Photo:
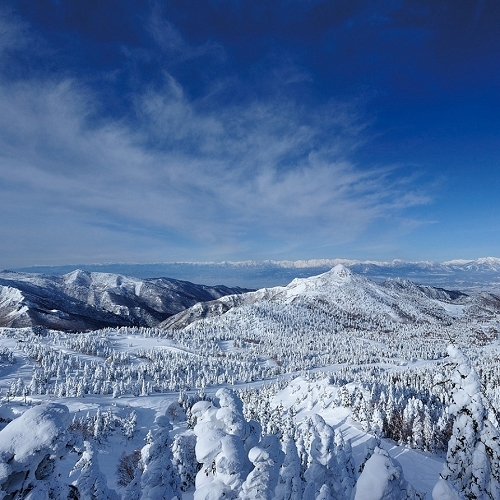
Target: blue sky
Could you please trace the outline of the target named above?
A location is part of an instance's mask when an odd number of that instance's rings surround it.
[[[191,0],[156,1],[98,0],[5,0],[0,7],[0,268],[47,264],[336,258],[436,260],[500,255],[500,4],[499,0],[467,1],[331,1]]]

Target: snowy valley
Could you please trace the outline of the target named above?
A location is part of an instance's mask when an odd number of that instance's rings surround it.
[[[500,498],[500,363],[500,297],[488,292],[446,290],[395,277],[378,283],[339,264],[323,275],[294,279],[289,285],[249,291],[240,288],[206,287],[164,278],[143,280],[116,275],[78,271],[59,277],[0,272],[0,391],[0,499],[164,499],[336,499],[354,500]]]

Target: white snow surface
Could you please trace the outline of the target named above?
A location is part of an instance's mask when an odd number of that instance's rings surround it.
[[[35,454],[48,452],[54,453],[62,443],[58,443],[64,434],[69,423],[69,411],[67,407],[60,404],[51,403],[33,407],[11,422],[0,432],[0,456],[4,464],[13,461],[17,464],[26,465]]]
[[[37,474],[39,470],[47,460],[55,460],[58,455],[65,455],[67,429],[69,422],[69,411],[65,405],[50,403],[33,407],[11,422],[0,432],[0,495],[13,494],[25,485],[34,484],[39,478]]]
[[[362,473],[358,479],[355,489],[354,500],[394,500],[416,498],[414,490],[404,478],[403,470],[400,464],[396,460],[392,459],[386,451],[376,447],[374,453],[366,463]]]

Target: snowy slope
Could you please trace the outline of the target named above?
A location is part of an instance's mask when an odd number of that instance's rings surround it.
[[[293,304],[297,307],[312,307],[326,312],[333,317],[356,316],[359,321],[368,325],[387,321],[409,323],[448,324],[458,313],[467,312],[471,315],[489,310],[493,313],[500,310],[500,301],[496,296],[489,294],[482,294],[470,296],[460,292],[425,286],[416,285],[408,280],[395,279],[379,284],[354,273],[341,263],[328,272],[309,278],[297,278],[287,286],[264,289],[236,296],[232,295],[210,302],[199,304],[164,321],[160,327],[176,329],[183,328],[196,320],[219,316],[236,307],[271,303],[279,307]]]
[[[244,290],[222,286],[211,287],[167,278],[141,279],[106,273],[93,273],[78,270],[61,276],[8,272],[0,272],[0,326],[22,327],[39,325],[56,329],[71,330],[83,330],[108,326],[152,326],[172,315],[200,301],[212,300],[227,294],[239,293]]]

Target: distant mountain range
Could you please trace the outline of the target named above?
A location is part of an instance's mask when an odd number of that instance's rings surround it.
[[[482,259],[468,262],[456,261],[441,264],[401,262],[381,263],[347,261],[348,265],[334,261],[243,263],[214,264],[212,269],[225,269],[241,276],[238,271],[249,273],[252,268],[260,277],[275,280],[293,272],[296,276],[327,267],[329,271],[310,277],[293,279],[285,286],[266,287],[255,290],[237,287],[198,285],[187,281],[168,278],[136,278],[118,274],[78,270],[62,275],[53,275],[7,271],[0,272],[0,327],[45,327],[54,329],[79,331],[106,327],[135,326],[171,328],[183,328],[196,320],[224,315],[229,310],[258,303],[303,301],[312,295],[321,296],[329,303],[345,302],[349,308],[360,306],[366,316],[380,312],[394,318],[401,314],[401,322],[411,317],[427,320],[440,317],[446,324],[449,311],[460,305],[461,310],[481,315],[500,313],[500,297],[474,288],[490,288],[498,276],[495,266],[500,266],[499,259]],[[453,288],[414,284],[419,281],[428,283],[433,281],[439,284],[454,283]],[[443,308],[442,303],[452,305],[451,309]],[[211,265],[205,263],[201,269],[209,269]],[[344,285],[337,294],[339,282]],[[404,312],[404,304],[412,306]],[[412,276],[412,281],[401,276]]]
[[[189,281],[195,283],[222,284],[229,286],[240,286],[254,289],[286,285],[295,278],[304,278],[324,273],[340,263],[357,273],[379,282],[391,278],[409,279],[415,283],[464,291],[481,291],[500,292],[500,259],[491,257],[474,260],[456,260],[440,263],[427,261],[411,262],[396,260],[390,262],[362,261],[343,259],[328,259],[293,261],[253,261],[212,263],[208,262],[194,263],[112,264],[82,265],[77,267],[90,272],[102,272],[134,276],[141,278],[156,278],[160,276]],[[40,266],[17,270],[25,272],[55,274],[64,274],[74,270],[74,266]]]
[[[0,273],[0,326],[9,327],[23,327],[38,326],[61,330],[84,330],[120,326],[154,326],[171,316],[201,301],[210,301],[225,295],[242,293],[249,290],[236,287],[197,285],[189,282],[166,278],[146,279],[128,277],[118,274],[91,272],[78,270],[59,276],[31,273],[24,273],[4,271]]]

